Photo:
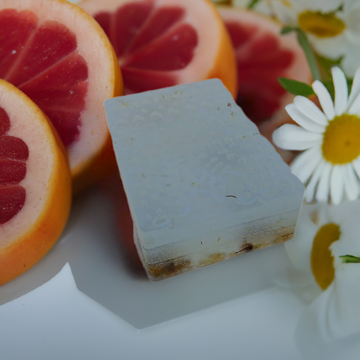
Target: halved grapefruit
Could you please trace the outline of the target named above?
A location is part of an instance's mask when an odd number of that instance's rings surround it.
[[[274,129],[287,122],[293,122],[283,108],[292,101],[294,96],[284,90],[278,82],[278,77],[285,77],[307,83],[311,83],[311,73],[302,49],[298,44],[295,34],[280,35],[282,25],[267,16],[245,9],[226,7],[219,7],[220,14],[229,32],[235,50],[237,63],[239,87],[237,102],[252,121],[258,125],[261,133],[271,141],[271,135]]]
[[[73,178],[75,190],[98,177],[110,166],[115,165],[103,104],[104,100],[122,94],[122,82],[116,58],[109,40],[98,24],[91,17],[78,7],[64,0],[0,0],[0,77],[15,85],[32,99],[52,121],[68,151],[69,162]]]
[[[41,110],[24,94],[15,87],[4,80],[0,80],[0,285],[12,279],[29,269],[47,253],[59,237],[66,223],[70,211],[71,201],[71,176],[65,148],[51,124]]]
[[[133,93],[213,78],[219,78],[234,96],[236,94],[237,84],[235,58],[230,39],[221,19],[213,4],[207,0],[84,0],[78,4],[96,19],[105,31],[114,47],[123,76],[125,93]]]

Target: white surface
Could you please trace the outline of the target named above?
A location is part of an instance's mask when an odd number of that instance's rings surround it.
[[[78,291],[75,286],[68,264],[58,275],[46,284],[23,297],[8,303],[0,307],[0,326],[1,360],[18,360],[24,358],[29,360],[56,359],[108,359],[171,359],[175,360],[192,359],[251,359],[297,360],[301,358],[296,349],[294,338],[295,324],[302,307],[293,295],[272,289],[216,306],[139,332],[127,323]]]
[[[292,292],[270,287],[275,282],[287,273],[290,265],[282,246],[277,246],[243,256],[157,283],[151,283],[143,275],[132,273],[126,265],[111,223],[114,210],[103,192],[93,188],[91,193],[77,199],[67,228],[61,239],[47,256],[29,271],[13,281],[0,287],[0,336],[0,360],[58,360],[139,359],[160,360],[164,359],[251,360],[265,359],[270,360],[358,360],[360,351],[359,334],[327,345],[320,340],[315,327],[300,322],[305,306]],[[70,263],[77,287],[92,298],[85,295],[77,289],[68,266],[56,277],[66,263]]]
[[[305,305],[291,292],[271,287],[291,268],[282,245],[259,251],[157,283],[150,283],[143,274],[135,273],[128,268],[112,223],[115,210],[106,192],[98,188],[76,200],[69,223],[61,239],[46,257],[22,276],[0,287],[0,333],[0,359],[5,360],[110,359],[145,359],[153,360],[172,359],[223,360],[233,359],[256,360],[260,359],[279,360],[344,360],[357,360],[360,346],[356,336],[334,344],[322,344],[312,329],[297,327],[298,321]],[[104,184],[109,194],[115,199],[118,182]],[[70,264],[77,286],[82,292],[76,288],[69,266],[56,276],[66,263]]]
[[[143,272],[135,271],[128,264],[128,255],[125,244],[117,231],[117,210],[122,205],[119,179],[115,178],[104,184],[104,188],[92,189],[90,193],[78,198],[73,205],[71,217],[62,237],[45,258],[21,276],[0,287],[0,305],[27,293],[55,276],[66,263],[70,263],[77,285],[80,290],[139,329],[151,326],[219,304],[263,290],[273,286],[274,280],[292,267],[282,246],[277,246],[248,254],[201,269],[159,282],[151,283]]]
[[[102,297],[101,288],[105,293],[104,297],[108,299],[112,288],[115,292],[112,298],[115,305],[133,300],[138,296],[146,296],[151,284],[127,273],[106,223],[111,215],[109,208],[100,195],[96,194],[76,200],[68,227],[55,248],[37,265],[22,276],[0,288],[0,326],[0,360],[80,360],[117,359],[181,360],[186,359],[233,360],[312,360],[358,360],[359,349],[358,335],[334,344],[322,344],[310,329],[305,329],[306,336],[299,336],[302,327],[295,329],[304,306],[292,293],[268,287],[279,272],[287,268],[288,263],[280,246],[241,258],[234,259],[199,271],[179,276],[176,285],[187,285],[189,294],[203,295],[200,302],[210,296],[218,296],[216,300],[217,305],[205,304],[203,310],[193,309],[192,313],[176,318],[176,314],[172,313],[172,320],[139,331],[121,318],[78,291],[68,266],[49,282],[36,289],[57,274],[67,261],[77,273],[76,283],[89,291],[91,283],[96,284],[94,294]],[[261,266],[266,259],[272,263],[272,268],[263,267],[244,287],[243,275],[236,276],[243,263],[251,269]],[[208,282],[211,275],[218,274],[214,284],[210,282],[205,292],[202,286],[199,292],[196,286]],[[163,296],[169,288],[165,280],[160,287]],[[231,278],[229,287],[225,285],[224,273]],[[110,273],[114,274],[110,282],[105,280]],[[116,283],[110,283],[119,276],[120,280]],[[158,316],[153,322],[163,321]],[[214,293],[207,292],[214,286]],[[186,301],[185,295],[178,302]],[[105,258],[108,262],[108,266],[103,262]],[[123,293],[129,295],[121,299]]]

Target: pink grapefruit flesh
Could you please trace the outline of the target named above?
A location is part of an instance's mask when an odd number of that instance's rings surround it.
[[[6,223],[16,215],[24,206],[26,195],[25,189],[18,184],[26,177],[26,162],[29,156],[29,151],[27,145],[23,140],[16,137],[7,135],[11,128],[10,120],[4,109],[0,107],[0,225]]]
[[[62,0],[1,0],[0,5],[0,78],[4,79],[16,86],[33,100],[51,120],[68,151],[71,170],[74,178],[91,166],[91,164],[107,145],[109,136],[103,105],[105,99],[121,94],[122,84],[112,47],[104,33],[95,21],[77,6]]]
[[[307,83],[311,82],[311,74],[304,53],[297,41],[295,34],[280,35],[282,25],[264,15],[249,10],[227,7],[220,7],[219,12],[229,32],[235,51],[237,64],[239,89],[237,101],[251,121],[257,124],[261,133],[271,141],[272,132],[284,123],[292,121],[283,108],[292,101],[294,96],[284,90],[278,82],[278,77],[284,77]],[[285,161],[290,161],[293,154],[279,150]]]
[[[72,193],[71,188],[71,176],[66,153],[57,133],[41,110],[24,94],[15,87],[4,80],[0,80],[0,270],[0,285],[19,275],[31,267],[46,254],[59,237],[66,223],[70,210]]]
[[[234,56],[229,37],[217,12],[211,3],[206,0],[84,0],[79,5],[95,18],[105,31],[114,47],[123,76],[126,93],[133,93],[165,87],[183,83],[198,81],[213,77],[219,77],[229,89],[232,94],[236,94],[236,67],[234,63]]]

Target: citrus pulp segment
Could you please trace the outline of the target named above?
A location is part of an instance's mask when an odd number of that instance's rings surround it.
[[[71,188],[71,176],[65,149],[57,134],[44,114],[29,98],[15,87],[4,80],[0,80],[0,285],[12,279],[27,270],[43,257],[50,249],[59,237],[66,223],[70,210],[72,193]]]
[[[83,181],[89,181],[114,163],[103,103],[106,99],[122,94],[122,80],[112,46],[99,25],[91,17],[78,7],[66,1],[60,0],[0,0],[0,77],[15,85],[32,99],[52,121],[68,151],[69,162],[76,188],[81,186]],[[100,161],[102,165],[94,171],[93,164]]]
[[[228,30],[235,49],[238,71],[239,89],[237,103],[241,106],[248,117],[259,126],[261,132],[270,138],[272,131],[283,123],[291,120],[283,108],[292,101],[293,96],[285,91],[278,82],[278,77],[284,77],[308,83],[311,79],[311,74],[303,50],[298,44],[295,34],[280,35],[282,26],[270,18],[252,11],[243,9],[226,7],[219,7],[220,14]]]
[[[214,6],[206,0],[85,0],[78,4],[97,20],[108,36],[114,47],[123,76],[126,93],[133,93],[213,78],[220,78],[234,97],[237,89],[236,68],[234,54],[228,34]]]

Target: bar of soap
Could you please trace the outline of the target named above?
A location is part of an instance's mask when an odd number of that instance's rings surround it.
[[[283,162],[270,143],[260,135],[257,128],[236,104],[220,80],[213,79],[196,83],[183,85],[111,99],[105,102],[106,113],[120,172],[134,224],[134,238],[141,259],[150,279],[159,280],[221,261],[235,256],[283,242],[292,238],[303,197],[304,186],[290,171],[289,167]]]

